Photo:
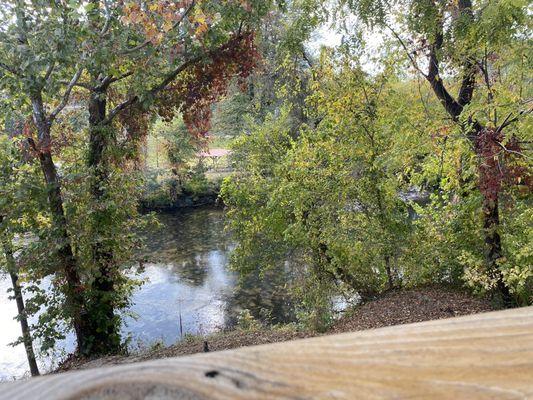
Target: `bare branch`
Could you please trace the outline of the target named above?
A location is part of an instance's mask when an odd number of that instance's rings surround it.
[[[399,35],[392,27],[387,24],[386,25],[386,26],[392,33],[404,49],[411,63],[416,70],[423,76],[427,78],[427,75],[419,68],[418,64],[412,55],[412,53],[408,48],[405,43]]]
[[[303,49],[301,50],[303,59],[304,59],[310,68],[313,68],[314,64],[310,57],[308,55],[305,50],[305,48],[301,48]]]
[[[493,101],[493,92],[492,87],[487,69],[483,62],[478,62],[478,66],[482,73],[488,92],[488,103],[492,103]]]
[[[55,67],[55,61],[53,61],[49,66],[45,74],[44,78],[44,82],[46,85],[46,83],[50,77]]]
[[[101,80],[100,84],[96,86],[91,86],[89,90],[94,91],[103,91],[107,89],[111,84],[115,82],[126,78],[130,76],[134,73],[131,71],[125,73],[115,77],[113,75],[109,75],[105,77]]]
[[[109,5],[107,0],[103,0],[105,16],[106,16],[105,22],[100,33],[100,36],[104,36],[108,31],[110,26],[111,20],[111,14],[109,9]]]
[[[508,116],[507,116],[502,124],[497,128],[496,133],[500,132],[505,128],[510,125],[518,121],[521,117],[530,113],[533,112],[533,109],[529,109],[527,110],[523,110],[518,113],[515,117],[511,118],[512,114],[511,112]]]
[[[531,160],[532,158],[525,154],[521,152],[514,150],[509,149],[506,147],[500,142],[496,140],[495,143],[499,146],[506,152],[513,154],[515,154],[527,159]]]
[[[150,44],[151,44],[151,42],[150,40],[146,40],[146,41],[132,48],[127,49],[121,52],[124,55],[130,54],[142,49]]]
[[[426,117],[429,121],[430,117],[430,112],[428,108],[427,104],[423,97],[421,85],[420,81],[420,77],[417,77],[417,83],[418,93],[425,112]]]
[[[75,86],[81,75],[84,67],[80,67],[76,72],[67,87],[60,103],[56,108],[50,115],[47,122],[51,123],[64,108],[67,104],[70,97],[71,92],[74,86]]]
[[[126,109],[135,104],[139,101],[139,96],[135,95],[123,102],[118,105],[109,112],[107,117],[103,122],[102,120],[102,125],[106,125],[110,123],[119,113]]]
[[[111,76],[108,81],[108,85],[126,78],[134,74],[132,73],[134,72],[130,71],[115,77]]]
[[[80,81],[76,82],[74,86],[76,87],[80,87],[89,91],[94,91],[95,89],[95,87],[85,82],[78,82]],[[70,83],[70,81],[61,81],[59,82],[63,85],[67,85],[67,87]]]

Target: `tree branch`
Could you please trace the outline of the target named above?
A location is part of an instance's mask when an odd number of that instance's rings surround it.
[[[427,75],[419,68],[418,64],[407,47],[405,43],[399,35],[390,25],[386,24],[385,26],[389,29],[404,49],[407,55],[413,66],[420,74],[426,78],[427,78]]]
[[[472,99],[475,85],[475,72],[476,74],[475,65],[468,57],[464,64],[463,69],[463,77],[461,85],[459,92],[457,101],[459,105],[464,106],[470,103]]]
[[[499,146],[506,152],[520,156],[529,160],[531,160],[531,157],[519,151],[509,149],[506,147],[500,142],[496,140],[494,142]]]
[[[224,49],[224,44],[220,47],[207,52],[205,55],[199,55],[184,62],[167,75],[160,83],[154,86],[142,95],[142,97],[149,96],[154,96],[159,92],[167,87],[167,85],[173,81],[178,75],[191,66],[200,61],[205,57],[213,56],[217,52]],[[109,112],[107,118],[101,122],[104,125],[109,124],[119,113],[137,103],[141,100],[141,95],[134,95],[123,102],[119,104]],[[190,8],[191,8],[194,3],[194,1]]]
[[[155,95],[162,90],[171,82],[182,72],[192,65],[201,60],[202,56],[198,56],[186,61],[175,69],[170,73],[158,84],[153,87],[144,94],[146,95],[151,96]],[[140,99],[140,95],[134,95],[128,99],[118,105],[110,111],[107,118],[102,122],[104,125],[110,123],[119,113],[133,105],[137,103]]]
[[[100,36],[103,37],[108,31],[110,26],[111,20],[111,14],[109,9],[109,5],[107,1],[108,0],[103,0],[105,16],[105,21],[101,31],[100,32]]]
[[[81,75],[84,67],[80,67],[76,72],[67,87],[60,103],[56,108],[50,115],[48,118],[48,123],[51,123],[64,108],[67,104],[70,97],[71,92],[74,86],[75,86]]]
[[[478,66],[482,73],[488,92],[488,103],[492,103],[494,95],[493,94],[492,86],[490,81],[490,77],[486,66],[483,62],[478,62]]]
[[[126,78],[134,74],[132,73],[134,72],[130,71],[115,77],[111,77],[111,79],[109,81],[110,84],[115,82]]]
[[[49,66],[44,76],[44,82],[46,85],[46,83],[50,77],[55,67],[55,61],[53,61]]]
[[[457,101],[462,106],[469,104],[471,102],[475,85],[476,62],[471,57],[467,56],[463,67],[463,78]],[[470,24],[474,22],[474,17],[472,9],[472,0],[459,0],[458,3],[459,15],[464,18],[467,18]]]
[[[107,87],[113,83],[126,78],[134,74],[130,71],[115,77],[111,75],[106,76],[99,85],[93,88],[93,90],[102,90],[107,89]]]
[[[528,110],[523,110],[518,113],[515,117],[511,118],[512,114],[511,112],[508,116],[507,116],[502,124],[497,128],[496,133],[498,133],[508,126],[516,122],[524,115],[526,115],[532,112],[533,112],[533,108]]]
[[[135,104],[139,101],[139,96],[135,95],[123,102],[118,105],[110,111],[104,121],[102,121],[102,125],[106,125],[112,122],[113,119],[121,112],[126,109]]]
[[[0,68],[4,69],[5,70],[18,77],[21,77],[22,79],[23,75],[21,71],[20,71],[16,68],[4,63],[5,62],[0,62]]]
[[[95,89],[95,87],[85,82],[76,82],[74,86],[76,87],[80,87],[89,91],[94,91]],[[63,85],[67,85],[67,87],[70,83],[70,81],[61,81],[59,82]]]
[[[196,1],[193,1],[188,8],[184,11],[179,20],[175,22],[170,30],[171,31],[176,29],[186,17],[193,8],[195,5]],[[146,41],[134,47],[122,51],[122,54],[125,55],[130,54],[134,52],[142,49],[152,43],[151,40],[146,40]]]
[[[437,22],[438,25],[434,41],[430,46],[429,60],[428,73],[426,77],[438,99],[439,99],[450,116],[457,122],[464,107],[456,101],[450,94],[444,85],[440,75],[438,53],[442,48],[444,36],[443,35],[443,31],[442,20]]]
[[[302,47],[302,51],[301,49],[303,59],[304,59],[310,68],[312,68],[314,67],[314,63],[313,62],[306,52],[304,47],[303,49]]]

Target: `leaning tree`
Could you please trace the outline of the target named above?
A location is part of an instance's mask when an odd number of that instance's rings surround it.
[[[429,84],[433,92],[450,118],[468,139],[477,158],[478,188],[482,196],[483,228],[485,247],[485,266],[487,274],[493,283],[493,293],[498,294],[505,303],[511,303],[511,297],[499,264],[503,257],[500,229],[500,219],[499,205],[505,183],[531,185],[527,168],[523,166],[525,158],[516,130],[512,131],[512,126],[532,110],[528,109],[527,94],[520,89],[526,81],[504,83],[504,76],[512,70],[512,63],[502,63],[503,55],[514,47],[518,48],[518,59],[526,58],[526,63],[521,64],[526,70],[528,65],[523,44],[528,42],[528,1],[416,0],[338,0],[339,14],[348,15],[354,11],[362,26],[380,29],[394,38],[416,73],[422,76]],[[505,91],[515,92],[513,96],[497,96]]]
[[[59,263],[58,272],[65,278],[61,289],[65,297],[65,314],[71,319],[79,346],[84,347],[91,335],[84,318],[86,311],[83,295],[84,289],[77,259],[74,252],[67,222],[59,173],[54,158],[56,156],[52,128],[58,117],[67,105],[74,86],[83,72],[83,54],[81,43],[80,15],[76,9],[79,4],[17,0],[17,1],[1,1],[0,6],[0,83],[5,103],[20,115],[26,114],[32,117],[27,121],[25,129],[32,152],[39,161],[43,177],[48,189],[48,207],[53,220],[56,241],[54,246]],[[62,85],[61,81],[67,81],[66,85]]]

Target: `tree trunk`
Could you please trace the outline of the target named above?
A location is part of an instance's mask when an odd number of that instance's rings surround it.
[[[2,245],[6,260],[8,272],[11,278],[13,291],[17,306],[18,312],[18,319],[21,326],[23,342],[25,349],[30,370],[32,376],[36,376],[40,375],[36,360],[30,331],[25,308],[21,287],[19,281],[16,264],[11,243],[8,238],[2,236]]]
[[[33,347],[33,343],[25,310],[25,307],[21,288],[18,282],[18,274],[11,272],[10,273],[14,295],[17,305],[18,313],[18,317],[21,327],[23,340],[31,375],[36,376],[40,375]]]
[[[375,187],[375,196],[379,212],[378,218],[381,229],[386,233],[388,225],[386,219],[386,215],[381,192],[379,188]],[[388,289],[390,290],[394,288],[394,276],[393,272],[391,268],[390,257],[388,249],[383,249],[385,254],[384,257],[385,266],[385,270],[387,275]],[[372,160],[372,164],[374,164],[375,158],[373,155]],[[373,137],[372,138],[372,146],[375,147]],[[377,150],[375,148],[373,154],[377,154]],[[376,181],[381,178],[375,177]]]
[[[475,132],[474,148],[478,158],[479,187],[483,198],[482,204],[483,218],[483,230],[485,246],[485,265],[489,277],[496,283],[491,291],[493,299],[502,306],[508,307],[512,305],[513,299],[508,287],[506,286],[503,274],[498,263],[499,259],[503,257],[501,238],[499,234],[500,223],[499,210],[499,196],[501,189],[502,179],[500,166],[498,160],[497,155],[500,150],[496,144],[499,139],[493,130],[479,127]]]
[[[67,228],[67,223],[64,211],[60,182],[51,152],[51,146],[50,125],[45,116],[41,93],[32,94],[33,117],[37,129],[39,144],[37,149],[41,168],[48,191],[48,200],[56,234],[59,244],[57,253],[66,281],[66,305],[69,310],[77,340],[79,350],[85,348],[90,335],[87,325],[84,323],[85,311],[83,294],[84,290],[77,268],[77,262],[72,249],[71,240]]]
[[[498,302],[507,307],[512,305],[512,297],[508,287],[505,284],[502,273],[498,264],[498,260],[503,257],[501,242],[501,238],[498,232],[499,224],[499,220],[498,199],[492,200],[485,197],[483,201],[484,225],[483,224],[485,239],[485,258],[489,276],[496,281],[496,285],[495,292]]]
[[[109,214],[107,190],[109,183],[109,160],[106,154],[112,132],[112,127],[105,124],[107,109],[107,99],[111,76],[105,77],[97,68],[91,72],[92,79],[95,84],[91,91],[88,105],[89,117],[89,149],[87,164],[91,176],[90,185],[90,192],[94,209],[91,224],[93,241],[91,245],[91,262],[97,273],[92,283],[91,298],[91,323],[95,330],[95,335],[91,354],[109,354],[118,352],[120,348],[120,330],[119,321],[115,313],[114,302],[114,286],[116,275],[116,268],[114,260],[113,247],[109,242],[110,233],[108,228],[113,222],[113,217]],[[94,7],[88,15],[90,24],[95,32],[102,32],[103,22],[100,12],[104,4],[99,0],[89,0]]]
[[[390,256],[385,256],[384,261],[385,259],[385,266],[388,282],[388,288],[389,290],[394,288],[394,275],[393,275],[390,263]]]
[[[116,271],[112,245],[107,242],[110,234],[106,229],[113,222],[106,205],[107,197],[107,187],[109,183],[109,160],[105,153],[110,143],[113,127],[103,124],[106,117],[107,95],[107,87],[103,86],[92,92],[89,102],[89,151],[87,165],[91,173],[90,192],[96,209],[93,215],[92,233],[94,240],[91,247],[91,259],[94,266],[98,271],[93,284],[91,318],[96,331],[91,354],[104,354],[115,353],[120,350],[120,328],[114,307],[114,287]]]
[[[440,68],[438,55],[444,44],[445,36],[443,32],[444,18],[439,18],[436,22],[436,31],[430,49],[428,61],[428,73],[425,77],[430,84],[434,93],[445,109],[455,122],[459,122],[465,106],[471,103],[475,89],[476,75],[476,63],[473,55],[464,58],[462,69],[463,76],[457,100],[448,92],[440,75]],[[492,197],[483,192],[483,207],[484,216],[483,221],[485,248],[485,264],[490,276],[495,279],[497,283],[493,295],[500,296],[504,304],[508,305],[512,304],[512,297],[503,279],[503,275],[498,265],[497,260],[502,257],[501,240],[498,231],[499,226],[498,199],[498,190]],[[486,128],[472,118],[469,122],[472,134],[467,135],[475,148],[477,154],[482,160],[478,166],[478,172],[482,175],[482,163],[488,160],[478,145]],[[461,15],[473,25],[472,0],[460,0],[458,4]],[[432,3],[438,13],[435,3]]]

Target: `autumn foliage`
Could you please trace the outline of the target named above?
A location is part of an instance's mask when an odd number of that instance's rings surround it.
[[[207,60],[196,63],[189,68],[187,72],[168,87],[158,104],[158,112],[166,120],[171,120],[177,111],[182,111],[183,119],[189,130],[195,137],[204,137],[209,131],[213,104],[224,95],[232,79],[236,79],[243,89],[246,84],[246,79],[257,65],[259,54],[254,44],[254,32],[245,32],[236,34],[222,46],[210,52]]]
[[[504,135],[500,130],[496,129],[486,128],[476,137],[476,152],[479,157],[479,188],[484,197],[488,200],[493,202],[497,200],[500,193],[505,185],[522,184],[531,187],[531,180],[526,167],[520,164],[522,152],[518,139],[514,136],[505,144]]]

